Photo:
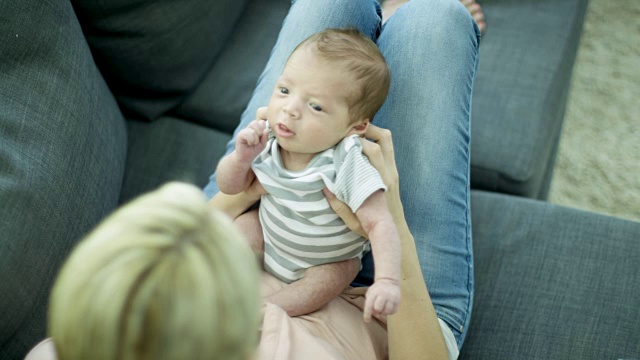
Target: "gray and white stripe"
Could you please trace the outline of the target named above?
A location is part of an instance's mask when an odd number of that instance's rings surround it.
[[[262,197],[259,213],[263,230],[265,250],[264,262],[266,270],[287,283],[302,279],[306,270],[310,267],[362,256],[363,252],[370,250],[367,239],[350,230],[331,208],[321,190],[326,187],[355,212],[372,193],[380,189],[386,189],[379,174],[362,153],[362,147],[356,135],[348,137],[334,147],[316,155],[304,170],[295,172],[289,171],[282,166],[277,141],[271,133],[266,149],[256,159],[253,164],[253,170],[268,194]]]

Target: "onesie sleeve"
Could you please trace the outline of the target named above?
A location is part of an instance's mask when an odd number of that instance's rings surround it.
[[[362,145],[357,135],[353,135],[344,139],[336,148],[334,155],[334,160],[336,167],[335,194],[337,198],[347,204],[353,212],[357,211],[365,200],[376,191],[381,189],[385,191],[387,189],[380,175],[362,152]]]

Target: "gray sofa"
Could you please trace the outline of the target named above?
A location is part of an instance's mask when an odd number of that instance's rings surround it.
[[[2,0],[0,19],[0,359],[19,359],[45,335],[46,306],[51,284],[63,260],[78,239],[118,205],[169,180],[181,180],[203,186],[213,170],[266,61],[289,5],[288,0],[77,1]],[[586,6],[586,0],[483,0],[489,28],[481,46],[480,64],[474,90],[472,121],[472,213],[476,280],[473,316],[461,359],[595,359],[640,358],[640,224],[545,203],[561,128],[567,91]]]

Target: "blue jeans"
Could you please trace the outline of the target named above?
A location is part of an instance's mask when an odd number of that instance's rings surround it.
[[[308,36],[329,27],[356,27],[377,43],[391,70],[392,82],[387,100],[375,117],[373,123],[392,131],[400,180],[401,196],[408,224],[415,239],[421,267],[437,316],[448,323],[461,348],[469,323],[473,298],[473,263],[471,233],[469,174],[470,154],[470,119],[472,86],[478,62],[479,30],[466,9],[458,0],[411,0],[401,8],[382,26],[379,3],[374,0],[294,0],[269,60],[232,140],[228,143],[227,154],[234,149],[236,133],[254,119],[257,108],[267,105],[273,87],[293,49]],[[373,279],[371,259],[364,258],[360,279]],[[211,197],[218,191],[214,173],[204,191]]]

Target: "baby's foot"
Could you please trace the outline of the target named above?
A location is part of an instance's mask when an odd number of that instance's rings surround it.
[[[480,31],[483,34],[486,28],[486,24],[484,14],[482,9],[480,5],[473,0],[460,0],[470,13],[472,17],[476,22]]]

